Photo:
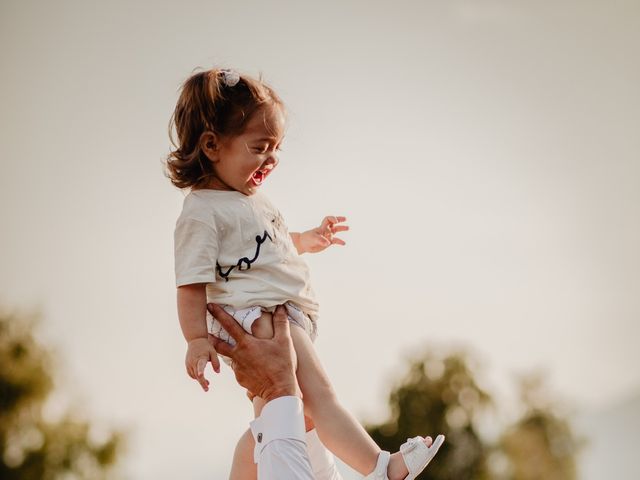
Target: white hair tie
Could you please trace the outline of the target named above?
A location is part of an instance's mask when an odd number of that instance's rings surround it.
[[[238,83],[240,79],[240,75],[236,71],[229,69],[221,69],[220,72],[222,75],[222,80],[224,85],[229,87],[233,87]]]

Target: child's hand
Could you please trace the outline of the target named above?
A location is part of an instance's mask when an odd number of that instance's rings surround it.
[[[299,234],[297,249],[300,253],[308,252],[315,253],[322,251],[332,245],[345,245],[343,239],[333,236],[339,232],[348,231],[349,227],[346,225],[337,225],[346,221],[346,217],[340,216],[326,216],[319,227],[309,230]]]
[[[188,345],[185,362],[188,375],[199,382],[205,392],[208,391],[209,382],[204,376],[204,372],[207,362],[210,361],[215,372],[219,373],[220,366],[216,350],[207,338],[195,338],[188,342]]]

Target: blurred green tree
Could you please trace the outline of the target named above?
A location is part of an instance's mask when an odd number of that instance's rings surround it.
[[[500,423],[496,402],[491,394],[479,386],[477,366],[465,352],[459,351],[439,356],[436,349],[428,349],[426,353],[409,361],[408,371],[392,389],[389,398],[390,418],[382,424],[366,425],[366,429],[381,448],[395,452],[407,438],[426,433],[445,433],[446,441],[435,460],[418,478],[433,480],[572,480],[576,479],[575,456],[579,447],[568,422],[555,412],[549,395],[543,388],[542,377],[527,377],[521,384],[521,416],[514,424],[509,426],[493,441],[482,435],[481,425],[491,425],[494,431]]]
[[[504,431],[498,447],[507,459],[504,478],[515,480],[572,480],[577,478],[575,457],[583,442],[573,434],[570,424],[561,414],[551,395],[547,392],[542,374],[534,374],[522,378],[520,382],[520,397],[523,413],[517,422]]]
[[[92,438],[90,423],[69,413],[55,422],[43,417],[43,406],[53,390],[53,377],[51,373],[53,356],[50,351],[37,341],[33,334],[36,318],[0,311],[0,478],[4,480],[37,480],[78,479],[97,480],[106,479],[123,445],[123,434],[118,432],[109,433],[107,438],[97,441]]]
[[[428,432],[445,432],[447,438],[437,457],[419,478],[438,480],[451,479],[488,479],[486,460],[488,453],[472,421],[492,404],[491,396],[478,385],[469,367],[469,361],[462,352],[439,358],[435,353],[428,353],[411,361],[407,372],[390,394],[389,403],[392,418],[380,425],[370,425],[365,427],[372,437],[383,449],[394,451],[408,438]]]

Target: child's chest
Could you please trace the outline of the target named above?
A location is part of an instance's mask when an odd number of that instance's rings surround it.
[[[228,268],[234,267],[240,270],[265,267],[274,264],[280,264],[296,252],[281,213],[269,201],[248,199],[241,199],[231,205],[226,206],[216,211],[216,221],[219,237],[219,248],[217,261],[220,266]]]

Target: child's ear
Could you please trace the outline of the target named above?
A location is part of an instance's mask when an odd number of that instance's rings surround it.
[[[218,146],[218,139],[216,135],[212,132],[206,132],[201,135],[200,141],[200,146],[202,150],[210,161],[215,162],[218,160],[218,155],[219,151]]]

